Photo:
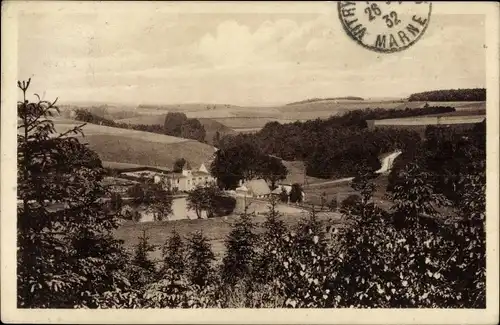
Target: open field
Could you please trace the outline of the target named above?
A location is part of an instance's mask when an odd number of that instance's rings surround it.
[[[138,242],[138,237],[142,236],[142,230],[146,230],[149,237],[149,243],[153,245],[163,245],[169,237],[174,229],[184,238],[197,231],[202,231],[205,236],[209,239],[212,249],[218,260],[222,259],[225,249],[224,244],[224,240],[231,230],[231,225],[240,217],[236,215],[232,215],[227,217],[221,218],[182,220],[155,222],[148,222],[140,223],[128,222],[119,227],[115,232],[116,238],[124,241],[125,248],[132,250]],[[340,214],[336,213],[318,213],[318,219],[325,222],[340,223]],[[307,214],[288,214],[282,217],[286,224],[290,227],[294,226]],[[257,233],[262,232],[262,224],[265,220],[265,215],[259,214],[253,217]],[[161,258],[161,249],[158,249],[150,255],[155,259]]]
[[[479,123],[485,119],[485,115],[447,115],[443,116],[439,114],[433,115],[414,117],[396,118],[391,119],[387,119],[375,120],[375,126],[392,125],[410,125],[408,126],[416,125],[420,125],[459,124]]]
[[[326,202],[329,202],[331,199],[336,198],[339,204],[348,196],[352,194],[356,194],[356,191],[351,186],[349,181],[336,183],[326,183],[325,185],[317,184],[313,186],[305,186],[304,188],[307,203],[317,205],[321,205],[321,197],[322,193],[326,193]],[[374,194],[374,201],[380,206],[384,208],[388,208],[387,202],[384,198],[388,181],[387,175],[380,175],[374,182],[376,186],[376,190]]]
[[[168,143],[155,142],[111,135],[92,135],[84,137],[84,141],[89,143],[89,147],[93,150],[97,152],[101,159],[105,161],[130,163],[132,164],[153,166],[166,167],[172,167],[176,159],[180,158],[184,158],[193,166],[198,166],[210,159],[213,155],[215,150],[212,146],[195,141],[186,141],[168,144]]]
[[[175,160],[182,157],[189,161],[194,166],[198,166],[211,158],[215,152],[215,148],[209,145],[193,140],[163,135],[140,131],[116,128],[92,124],[88,124],[83,127],[84,136],[81,141],[88,144],[91,149],[97,152],[102,161],[106,161],[108,165],[113,164],[132,164],[132,166],[123,165],[122,168],[129,168],[135,165],[147,166],[172,167]],[[75,121],[69,123],[65,120],[61,121],[55,120],[55,126],[57,131],[64,132],[80,124]]]
[[[121,136],[119,137],[146,141],[149,142],[154,142],[166,144],[186,142],[192,141],[192,140],[165,135],[161,135],[153,133],[112,127],[87,123],[82,129],[85,137],[89,136],[98,135]],[[76,121],[71,121],[71,123],[54,120],[56,131],[61,132],[65,132],[83,123]]]

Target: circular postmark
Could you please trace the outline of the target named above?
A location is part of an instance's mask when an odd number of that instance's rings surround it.
[[[379,1],[338,1],[338,14],[344,28],[348,35],[359,44],[368,49],[379,52],[388,53],[396,52],[406,49],[416,43],[424,33],[429,23],[432,6],[431,2],[421,1],[409,2],[403,1],[387,1],[383,2]]]

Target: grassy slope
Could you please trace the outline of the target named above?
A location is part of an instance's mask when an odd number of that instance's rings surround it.
[[[197,166],[210,159],[215,151],[215,147],[192,140],[139,131],[115,128],[91,124],[87,124],[83,129],[85,136],[82,141],[88,143],[90,148],[98,153],[98,154],[103,161],[120,163],[167,167],[171,167],[176,159],[182,157],[188,160],[192,165]],[[78,124],[61,123],[56,120],[56,128],[59,132],[63,132]]]
[[[306,186],[304,190],[306,194],[306,200],[310,203],[317,205],[319,205],[321,202],[320,198],[323,192],[326,193],[327,202],[331,200],[332,198],[336,198],[339,203],[346,198],[349,194],[357,194],[352,188],[349,182],[343,182],[341,183],[327,184],[323,186],[318,185],[310,188]],[[387,208],[387,203],[384,199],[384,195],[386,194],[386,190],[388,179],[386,175],[380,175],[374,182],[376,186],[376,190],[374,194],[374,198],[377,204],[382,207]]]
[[[121,162],[142,165],[166,167],[172,167],[176,159],[181,158],[185,158],[193,166],[198,166],[210,159],[215,151],[211,146],[195,141],[187,141],[167,144],[111,135],[91,135],[84,138],[89,144],[90,148],[98,153],[101,159],[105,161],[116,162]]]
[[[219,132],[221,136],[230,135],[236,134],[236,131],[235,131],[231,128],[215,120],[210,118],[200,118],[198,119],[205,129],[206,133],[205,140],[208,143],[213,144],[213,140],[215,135],[216,135],[216,132]]]

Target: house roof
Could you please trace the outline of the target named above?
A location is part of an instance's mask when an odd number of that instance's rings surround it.
[[[166,174],[165,177],[170,178],[177,179],[188,178],[185,176],[181,173],[168,173],[170,174]]]
[[[262,179],[256,179],[245,183],[244,186],[255,195],[267,195],[271,193],[270,189],[266,181]]]
[[[194,176],[208,176],[211,174],[207,173],[200,171],[193,171],[192,174]]]

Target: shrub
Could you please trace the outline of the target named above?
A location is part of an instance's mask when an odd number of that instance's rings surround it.
[[[332,280],[340,295],[338,305],[342,306],[392,308],[425,307],[430,308],[440,306],[470,308],[484,306],[484,269],[485,253],[483,244],[484,230],[480,222],[472,223],[465,217],[448,224],[443,222],[430,204],[439,206],[442,202],[439,196],[434,195],[427,182],[422,181],[427,175],[419,170],[417,165],[408,166],[408,172],[402,174],[392,196],[395,200],[391,215],[387,214],[371,203],[362,202],[363,218],[349,218],[353,223],[343,231],[338,276]],[[482,211],[483,205],[472,203],[478,211]],[[402,216],[409,216],[400,222]]]
[[[329,285],[330,277],[335,271],[335,260],[331,250],[327,245],[324,239],[324,233],[313,211],[310,216],[301,222],[297,229],[297,233],[290,233],[284,236],[282,245],[280,249],[276,251],[274,258],[280,267],[277,275],[273,281],[277,297],[283,297],[283,303],[282,307],[305,308],[322,308],[327,306],[327,303],[334,293],[332,289]]]
[[[279,196],[280,201],[284,203],[288,203],[289,199],[289,196],[285,188],[283,187],[282,186]]]
[[[338,207],[338,202],[336,198],[332,198],[328,204],[328,209],[332,212],[336,211]]]
[[[360,210],[360,205],[362,201],[360,196],[356,194],[352,194],[348,196],[341,202],[340,208],[340,212],[344,214],[347,214],[354,213]]]
[[[218,217],[230,215],[234,210],[236,206],[236,200],[234,197],[223,195],[219,195],[214,198],[214,215]]]

